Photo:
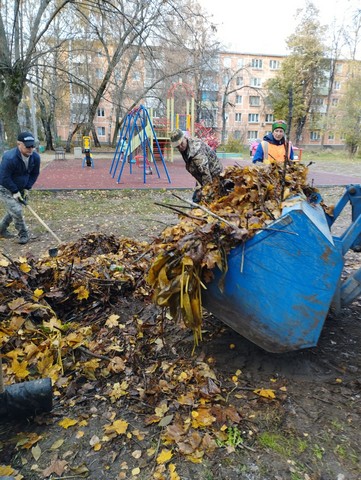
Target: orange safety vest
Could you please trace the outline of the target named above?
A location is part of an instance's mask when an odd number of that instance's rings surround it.
[[[280,163],[284,162],[285,158],[286,148],[285,144],[279,145],[275,145],[270,143],[266,141],[261,142],[263,148],[264,158],[263,163],[270,164],[275,162]],[[288,160],[290,157],[292,143],[288,142]]]

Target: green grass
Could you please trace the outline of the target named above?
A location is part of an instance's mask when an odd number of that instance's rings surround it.
[[[293,458],[298,455],[304,452],[308,447],[308,443],[304,439],[300,439],[296,437],[291,437],[287,435],[283,435],[279,433],[269,432],[264,432],[259,435],[258,440],[259,445],[264,448],[270,449],[277,453],[286,458]]]

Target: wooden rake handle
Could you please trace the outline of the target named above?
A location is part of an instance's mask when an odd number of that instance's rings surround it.
[[[59,238],[50,228],[39,216],[28,204],[24,203],[24,204],[26,207],[38,221],[42,224],[57,241],[60,245],[61,241]]]

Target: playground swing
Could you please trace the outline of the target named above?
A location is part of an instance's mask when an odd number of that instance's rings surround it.
[[[139,154],[134,157],[136,164],[138,167],[139,168],[144,168],[144,161],[145,163],[145,174],[148,175],[152,175],[153,173],[151,165],[148,159],[149,158],[143,158],[145,157],[141,154]]]

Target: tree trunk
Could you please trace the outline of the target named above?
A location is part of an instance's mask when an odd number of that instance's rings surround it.
[[[47,113],[45,104],[40,96],[38,96],[37,99],[40,109],[40,118],[42,123],[45,136],[45,149],[48,150],[54,150],[53,141],[52,128],[53,120],[53,116],[51,112]]]
[[[93,138],[94,146],[96,147],[100,147],[101,145],[98,138],[94,125],[92,125],[91,130]]]
[[[70,153],[71,149],[71,143],[72,139],[76,132],[80,129],[81,125],[82,124],[78,124],[71,130],[69,130],[68,136],[65,149],[67,153]]]
[[[306,121],[307,116],[302,116],[302,117],[298,119],[296,127],[296,135],[295,142],[297,146],[299,144],[301,140],[302,134]]]
[[[3,82],[0,88],[0,104],[2,108],[0,113],[2,114],[5,135],[7,146],[10,148],[16,146],[17,138],[19,131],[19,126],[17,112],[18,114],[18,108],[22,98],[22,94],[25,83],[21,75],[16,76],[12,71],[11,77],[3,77]]]

